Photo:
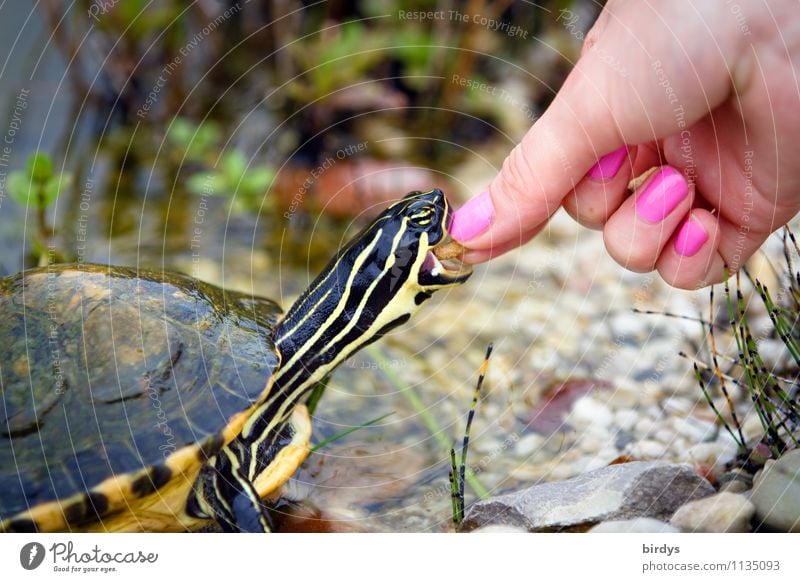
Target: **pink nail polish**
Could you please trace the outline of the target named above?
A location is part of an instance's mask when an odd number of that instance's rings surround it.
[[[678,254],[685,257],[691,257],[697,253],[708,239],[708,235],[703,226],[697,221],[689,217],[684,223],[680,229],[674,243],[675,249]]]
[[[682,174],[670,166],[665,166],[656,171],[647,185],[636,201],[636,213],[645,220],[652,223],[658,223],[666,218],[688,194],[688,185]]]
[[[588,171],[587,175],[591,178],[597,180],[607,180],[613,178],[619,171],[628,154],[628,147],[627,145],[601,157],[595,165]]]
[[[471,240],[487,230],[494,218],[494,211],[490,194],[487,190],[468,201],[454,213],[450,231],[451,236],[458,241],[465,242]]]

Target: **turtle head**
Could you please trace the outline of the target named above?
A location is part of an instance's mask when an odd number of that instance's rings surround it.
[[[443,192],[439,188],[426,192],[412,192],[386,210],[375,222],[383,220],[383,226],[387,234],[395,233],[395,237],[387,237],[387,247],[382,254],[391,265],[390,272],[393,276],[391,288],[396,289],[404,285],[429,293],[441,288],[460,284],[468,279],[472,271],[464,265],[440,261],[433,252],[434,248],[443,244],[449,239],[448,231],[452,218],[450,206]]]
[[[461,284],[471,276],[471,268],[448,261],[440,261],[433,253],[434,248],[447,242],[452,210],[442,190],[435,189],[427,192],[411,192],[385,210],[343,247],[290,309],[276,331],[277,346],[282,355],[282,363],[276,379],[277,385],[304,389],[325,377],[335,366],[358,350],[409,319],[418,308],[436,290]]]

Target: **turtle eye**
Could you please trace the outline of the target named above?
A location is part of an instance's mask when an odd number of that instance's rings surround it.
[[[425,206],[416,210],[408,217],[411,223],[417,226],[424,227],[429,225],[433,221],[434,211],[430,206]]]

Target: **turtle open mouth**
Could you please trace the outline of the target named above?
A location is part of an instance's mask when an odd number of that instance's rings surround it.
[[[467,280],[472,273],[472,267],[459,260],[463,253],[464,247],[447,236],[444,240],[427,252],[425,259],[419,273],[419,283],[424,286],[433,285],[453,285],[460,284]]]

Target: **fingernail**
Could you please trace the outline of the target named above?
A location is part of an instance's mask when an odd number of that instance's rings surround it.
[[[657,171],[636,201],[636,211],[639,216],[651,223],[658,223],[671,213],[681,201],[685,199],[688,194],[688,185],[681,173],[669,166],[664,166]]]
[[[491,199],[490,193],[486,191],[468,201],[454,213],[450,231],[451,236],[455,239],[462,242],[468,241],[476,237],[487,230],[494,218],[494,211]]]
[[[601,157],[595,165],[588,171],[587,175],[591,178],[597,180],[605,180],[613,178],[617,174],[626,158],[628,153],[628,147],[627,145]]]
[[[708,239],[708,235],[703,226],[697,221],[689,217],[684,223],[680,229],[674,243],[675,249],[678,254],[685,257],[691,257],[697,253]]]

